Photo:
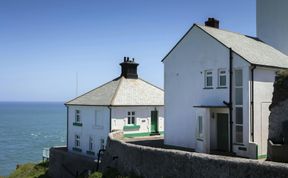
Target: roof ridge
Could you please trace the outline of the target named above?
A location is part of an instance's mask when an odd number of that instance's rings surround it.
[[[120,76],[120,80],[116,89],[116,91],[115,91],[113,96],[110,102],[110,105],[113,105],[114,103],[114,99],[115,101],[116,96],[118,93],[120,86],[122,83],[124,77],[122,76],[121,78]]]
[[[71,102],[89,93],[93,92],[93,91],[102,87],[106,85],[119,79],[121,77],[118,77],[101,85],[93,89],[88,91],[89,92],[86,92],[83,94],[79,96],[64,103],[64,105],[66,105]]]
[[[146,83],[150,85],[163,91],[165,90],[161,88],[145,80],[141,78],[137,78],[140,80],[141,80]]]

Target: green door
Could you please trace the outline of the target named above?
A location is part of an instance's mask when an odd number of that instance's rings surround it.
[[[228,146],[228,114],[222,114],[218,113],[217,116],[217,147],[219,151],[223,151],[227,152],[229,151]]]
[[[158,132],[158,111],[151,111],[151,132],[153,133]]]

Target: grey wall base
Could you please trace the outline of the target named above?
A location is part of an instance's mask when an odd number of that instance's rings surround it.
[[[69,152],[67,152],[67,148],[65,147],[52,148],[50,150],[49,167],[48,171],[48,175],[52,178],[75,178],[75,177],[83,172],[87,173],[89,169],[92,172],[96,170],[97,163],[95,162],[93,158],[88,157]]]
[[[148,178],[170,177],[177,178],[191,177],[196,178],[241,178],[245,177],[262,178],[288,178],[288,164],[265,161],[261,162],[257,160],[253,160],[241,158],[237,158],[205,154],[188,152],[176,150],[171,150],[135,145],[119,140],[121,133],[117,132],[115,133],[111,133],[108,138],[105,152],[102,164],[102,168],[105,170],[110,167],[116,168],[123,174],[135,173],[136,174]]]
[[[276,144],[272,144],[274,143],[270,140],[269,139],[268,146],[268,157],[269,155],[268,159],[272,161],[281,162],[283,162],[288,163],[288,145]]]

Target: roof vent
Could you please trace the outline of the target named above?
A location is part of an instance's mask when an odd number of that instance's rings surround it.
[[[219,20],[218,20],[214,18],[207,18],[209,19],[205,22],[205,26],[213,27],[219,29]]]
[[[137,68],[137,67],[139,64],[134,62],[134,58],[133,57],[130,61],[129,57],[124,57],[124,61],[121,63],[120,64],[122,68],[121,76],[125,76],[123,77],[133,79],[138,79]]]

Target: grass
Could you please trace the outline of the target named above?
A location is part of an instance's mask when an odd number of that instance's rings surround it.
[[[48,162],[44,162],[42,163],[36,164],[32,163],[28,163],[21,165],[13,172],[7,177],[9,178],[49,178],[49,176],[47,174],[48,166]]]
[[[7,177],[10,178],[50,178],[48,175],[48,162],[44,162],[42,163],[36,164],[32,163],[28,163],[21,165],[13,172]],[[95,172],[91,174],[88,178],[142,178],[134,174],[133,173],[128,176],[125,176],[121,175],[117,169],[110,168],[103,174],[100,172]],[[82,177],[80,178],[84,178],[86,177]]]

